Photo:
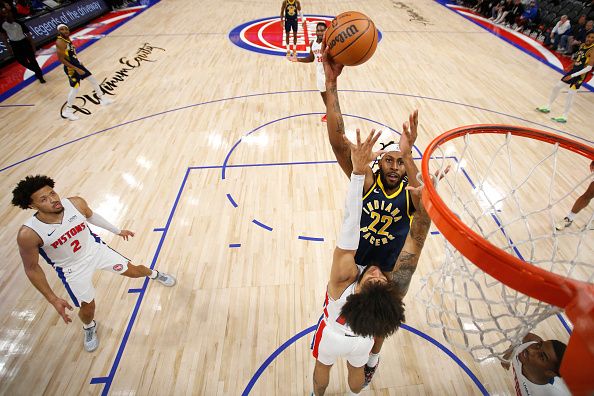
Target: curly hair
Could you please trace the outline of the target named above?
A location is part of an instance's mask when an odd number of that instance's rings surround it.
[[[23,209],[28,209],[32,202],[31,195],[37,191],[46,186],[53,188],[55,184],[54,180],[47,176],[41,175],[37,175],[35,176],[28,176],[24,179],[20,181],[12,192],[13,196],[12,200],[12,204]]]
[[[341,316],[345,319],[347,324],[355,334],[366,337],[386,337],[394,333],[405,320],[404,310],[404,304],[400,296],[398,287],[392,280],[385,283],[379,283],[375,282],[370,284],[364,285],[360,291],[347,297],[347,301],[341,311]]]

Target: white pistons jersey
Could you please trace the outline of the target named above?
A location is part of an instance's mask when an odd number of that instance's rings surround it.
[[[514,378],[516,393],[517,396],[570,396],[571,394],[562,378],[558,377],[554,377],[553,382],[548,384],[542,385],[533,383],[524,376],[522,372],[522,364],[519,359],[518,355],[535,342],[534,341],[522,344],[515,349],[511,360]]]
[[[314,56],[314,61],[316,65],[318,73],[324,74],[322,56],[323,52],[322,49],[322,42],[318,43],[317,39],[312,42],[311,46],[311,50]]]
[[[40,255],[50,264],[55,267],[64,268],[70,267],[78,263],[90,254],[94,253],[101,242],[99,238],[91,233],[88,224],[84,215],[78,211],[68,198],[61,200],[64,210],[62,221],[61,223],[49,224],[38,220],[36,216],[32,216],[24,225],[34,230],[42,240],[43,244],[39,249]]]

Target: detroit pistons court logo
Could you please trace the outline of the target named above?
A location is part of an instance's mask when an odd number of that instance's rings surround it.
[[[281,24],[279,16],[275,16],[252,21],[240,25],[231,30],[229,34],[229,39],[236,45],[244,49],[255,52],[268,55],[286,56],[285,37],[285,32],[284,28]],[[307,22],[304,26],[300,17],[298,21],[297,46],[298,54],[302,56],[309,54],[309,48],[312,42],[316,41],[316,23],[323,22],[329,27],[334,16],[314,15],[305,15]],[[291,32],[290,39],[290,43],[293,44],[293,33]],[[378,29],[378,41],[380,41],[382,36]]]

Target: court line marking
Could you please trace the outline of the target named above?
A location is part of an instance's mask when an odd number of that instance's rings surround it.
[[[318,325],[314,325],[301,331],[286,341],[273,352],[260,366],[250,380],[242,393],[242,396],[247,396],[251,391],[256,382],[269,365],[287,348],[300,339],[310,333],[315,331]],[[472,371],[449,349],[434,338],[419,330],[411,326],[403,324],[399,327],[404,329],[430,342],[441,350],[459,365],[463,370],[471,379],[479,389],[483,395],[489,395],[488,391]]]
[[[312,237],[300,235],[298,238],[300,240],[310,241],[319,242],[323,242],[324,240],[324,238],[322,237]]]
[[[252,223],[262,228],[267,230],[268,231],[273,231],[273,228],[253,218]]]
[[[178,111],[210,104],[217,103],[229,100],[240,99],[271,95],[275,95],[299,93],[319,93],[319,91],[312,89],[308,90],[279,91],[263,93],[249,94],[226,98],[212,100],[183,106],[147,115],[109,127],[63,143],[8,165],[0,169],[0,173],[20,164],[63,147],[126,125]],[[435,98],[419,95],[382,91],[360,90],[339,90],[339,92],[360,93],[375,94],[407,97],[434,101],[466,107],[508,117],[520,121],[539,126],[545,129],[560,133],[594,145],[594,141],[586,139],[580,136],[533,121],[501,112],[463,103],[443,99]],[[310,114],[325,114],[320,112]]]
[[[10,104],[6,105],[0,105],[0,108],[4,108],[19,107],[32,107],[36,105],[34,104]]]

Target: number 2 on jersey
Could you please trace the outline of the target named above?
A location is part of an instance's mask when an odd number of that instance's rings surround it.
[[[81,249],[81,248],[80,244],[78,240],[73,240],[71,244],[71,245],[73,248],[73,253],[74,253]]]

